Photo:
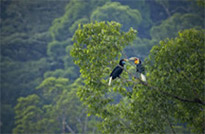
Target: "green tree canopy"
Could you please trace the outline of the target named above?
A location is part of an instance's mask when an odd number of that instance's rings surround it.
[[[0,18],[1,61],[0,65],[1,71],[1,111],[0,128],[2,133],[12,133],[12,128],[15,133],[72,133],[72,131],[79,133],[95,133],[95,123],[92,116],[86,117],[86,107],[82,106],[77,97],[75,96],[77,92],[81,99],[89,108],[88,116],[90,114],[99,116],[102,122],[100,126],[105,133],[120,133],[124,132],[131,133],[137,133],[164,132],[162,128],[166,126],[165,130],[168,134],[171,129],[167,130],[170,121],[175,130],[174,119],[178,122],[186,122],[182,125],[193,124],[201,126],[200,119],[193,120],[188,114],[192,113],[193,109],[197,112],[198,109],[190,106],[189,112],[183,112],[185,106],[180,105],[182,109],[182,118],[185,113],[187,118],[183,120],[172,114],[164,115],[162,111],[165,105],[158,102],[164,101],[169,110],[169,104],[176,104],[177,99],[188,103],[199,104],[204,102],[201,98],[201,94],[192,98],[186,99],[191,95],[183,96],[186,92],[175,94],[169,91],[158,95],[152,92],[157,89],[155,85],[151,83],[143,83],[138,80],[138,74],[136,74],[135,67],[131,62],[127,62],[121,78],[113,81],[112,86],[108,87],[107,80],[112,70],[118,63],[121,58],[136,56],[140,58],[143,63],[153,45],[158,43],[161,39],[176,37],[178,32],[182,29],[191,28],[195,28],[199,29],[203,28],[204,4],[203,0],[187,0],[183,1],[163,0],[123,0],[88,0],[84,1],[74,0],[55,0],[51,1],[45,0],[1,0]],[[95,19],[100,21],[104,18],[107,20],[111,19],[121,23],[122,27],[117,23],[94,23]],[[74,41],[81,40],[81,47],[73,46],[72,37],[76,30],[78,31],[75,35]],[[138,30],[138,36],[135,40],[135,30],[129,29],[131,26]],[[79,24],[86,24],[92,22],[92,25],[82,26],[78,29]],[[154,25],[152,33],[152,40],[150,37],[150,28]],[[149,71],[149,65],[152,63],[146,62],[147,66],[146,70]],[[73,53],[75,58],[76,66],[73,61]],[[82,74],[80,79],[76,79],[80,76],[80,68]],[[166,103],[166,96],[170,101]],[[42,87],[35,91],[37,86]],[[150,96],[143,99],[141,96]],[[152,72],[147,72],[149,77]],[[154,90],[143,90],[153,88]],[[163,42],[165,44],[171,40]],[[142,113],[145,109],[147,112]],[[199,116],[201,119],[201,112]]]
[[[108,73],[112,71],[110,70],[119,62],[115,60],[115,58],[119,59],[122,55],[118,51],[122,51],[125,46],[136,37],[136,31],[131,28],[128,32],[124,32],[120,31],[121,25],[115,22],[97,22],[81,26],[80,26],[73,37],[74,45],[73,50],[72,48],[71,53],[74,58],[75,63],[80,67],[81,76],[85,79],[84,84],[85,82],[85,87],[78,92],[78,94],[84,102],[92,108],[94,113],[100,113],[105,105],[108,104],[109,100],[106,96],[107,89],[107,84],[104,79],[108,77]]]
[[[117,63],[112,61],[117,57],[121,57],[120,53],[126,44],[134,39],[135,34],[132,29],[126,33],[120,31],[119,23],[109,22],[108,23],[102,22],[83,25],[83,28],[80,25],[73,38],[74,42],[74,46],[71,53],[74,58],[75,62],[80,68],[81,75],[84,79],[85,86],[79,89],[78,94],[81,99],[89,108],[89,114],[93,114],[98,116],[103,119],[100,127],[103,133],[112,133],[116,132],[123,133],[154,133],[174,132],[177,130],[173,127],[178,123],[187,123],[190,129],[191,129],[198,133],[203,132],[203,111],[202,107],[205,101],[203,97],[203,63],[204,55],[203,51],[204,37],[204,31],[198,31],[194,29],[187,30],[179,34],[178,38],[162,41],[159,46],[157,45],[152,48],[151,53],[146,61],[147,78],[148,82],[146,83],[142,82],[135,73],[135,68],[131,63],[127,63],[127,66],[120,79],[115,80],[110,88],[108,87],[106,78],[108,78],[109,74]]]
[[[67,132],[74,133],[84,133],[95,132],[96,122],[95,120],[94,122],[92,117],[87,117],[85,113],[86,109],[82,104],[79,99],[76,95],[77,88],[80,88],[82,85],[80,79],[76,80],[73,84],[68,84],[69,79],[63,78],[59,78],[49,77],[42,82],[37,88],[38,91],[37,94],[33,94],[25,97],[18,98],[18,102],[15,108],[15,115],[16,121],[15,119],[16,126],[13,130],[13,133],[69,133]]]
[[[197,28],[199,29],[204,27],[204,24],[203,17],[202,17],[198,15],[189,13],[190,14],[181,14],[177,13],[175,14],[166,20],[164,20],[161,24],[157,26],[153,26],[150,31],[150,32],[152,39],[155,39],[159,41],[164,39],[167,38],[171,38],[176,37],[178,32],[183,30],[186,29],[193,28]]]
[[[51,34],[52,40],[48,43],[47,48],[47,53],[51,61],[52,67],[51,65],[51,70],[47,72],[44,76],[47,77],[53,76],[58,77],[65,77],[65,78],[69,77],[72,83],[78,76],[79,74],[79,68],[74,64],[71,56],[70,55],[70,50],[72,43],[72,37],[79,24],[84,24],[89,22],[90,20],[90,15],[92,12],[96,7],[104,5],[108,0],[100,0],[96,1],[96,0],[81,1],[71,0],[66,6],[64,15],[60,17],[55,19],[53,22],[53,24],[50,28],[49,33]]]
[[[162,41],[159,46],[154,46],[148,59],[148,63],[149,63],[147,68],[149,81],[147,82],[151,85],[158,88],[156,90],[162,95],[168,96],[164,100],[165,103],[167,103],[168,113],[170,115],[179,121],[186,122],[190,125],[189,126],[199,133],[202,133],[204,129],[204,122],[203,115],[204,111],[202,105],[205,105],[204,92],[204,71],[204,61],[205,57],[204,52],[204,30],[200,30],[190,29],[191,30],[186,30],[180,33],[177,38],[168,40]]]
[[[137,29],[142,19],[140,12],[136,9],[132,9],[128,6],[121,5],[120,3],[116,2],[109,2],[107,3],[101,7],[99,7],[94,11],[92,12],[91,16],[91,20],[104,21],[115,21],[120,23],[121,25],[122,23],[122,29],[126,31],[129,30],[130,27]]]
[[[55,19],[52,26],[50,28],[50,32],[52,36],[53,40],[62,41],[64,41],[68,39],[69,38],[71,38],[75,29],[78,24],[75,22],[87,23],[88,21],[88,19],[91,13],[96,7],[104,5],[108,0],[97,0],[99,1],[94,0],[82,1],[71,0],[66,6],[64,15],[62,17],[58,18]]]

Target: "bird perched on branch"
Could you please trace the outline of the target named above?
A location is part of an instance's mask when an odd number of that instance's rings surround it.
[[[145,69],[143,65],[142,64],[140,59],[136,57],[132,57],[128,59],[130,60],[134,60],[134,62],[136,66],[136,72],[139,72],[140,74],[141,80],[145,82],[146,82],[145,71]]]
[[[111,81],[118,77],[119,78],[120,78],[120,74],[122,73],[124,68],[123,68],[125,63],[127,63],[125,62],[129,60],[127,59],[121,59],[119,63],[120,64],[116,66],[110,75],[109,81],[109,85],[108,83],[109,87],[111,85]]]

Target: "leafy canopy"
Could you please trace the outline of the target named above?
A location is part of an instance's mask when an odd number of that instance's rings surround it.
[[[151,52],[147,61],[149,66],[147,67],[148,71],[149,84],[157,88],[160,94],[167,96],[164,101],[167,101],[167,107],[170,115],[183,122],[187,122],[196,132],[203,132],[204,127],[203,124],[203,113],[204,111],[202,105],[204,105],[205,100],[203,94],[204,96],[204,61],[205,57],[204,50],[204,30],[200,30],[190,29],[191,30],[186,30],[180,33],[177,38],[163,41],[161,41],[159,46],[154,46],[151,51]]]
[[[15,119],[16,126],[13,130],[13,133],[66,133],[70,132],[75,133],[86,133],[95,132],[95,121],[90,117],[88,118],[85,113],[86,107],[82,106],[82,105],[79,99],[76,95],[77,88],[82,86],[80,79],[76,80],[73,84],[68,84],[69,80],[65,78],[59,78],[49,77],[42,82],[37,88],[39,93],[30,95],[25,97],[21,97],[18,99],[18,103],[15,107],[15,114],[16,121]]]
[[[130,42],[134,40],[136,36],[136,31],[131,28],[128,32],[124,32],[120,31],[121,25],[118,23],[113,21],[111,22],[97,22],[83,25],[83,27],[79,26],[75,33],[73,37],[74,44],[70,54],[73,56],[75,62],[80,68],[81,75],[84,79],[85,87],[79,90],[78,94],[85,103],[89,105],[91,111],[100,114],[100,112],[105,105],[109,103],[110,99],[105,96],[107,89],[107,83],[104,79],[108,78],[109,74],[113,70],[114,65],[118,64],[120,56],[122,55],[118,52],[122,51],[125,46]]]
[[[142,20],[141,13],[136,9],[132,9],[128,6],[121,5],[120,3],[116,2],[107,2],[106,4],[101,7],[99,7],[94,11],[92,12],[91,16],[91,20],[104,21],[114,21],[118,22],[123,25],[122,28],[124,30],[129,30],[130,27],[132,27],[136,29],[139,25]]]
[[[93,114],[103,118],[100,127],[103,133],[125,132],[126,133],[166,133],[175,132],[174,124],[181,123],[187,123],[189,127],[194,131],[200,133],[203,131],[203,110],[202,106],[204,105],[203,90],[203,68],[204,50],[203,46],[204,42],[204,31],[192,29],[183,31],[177,38],[163,41],[160,42],[160,44],[153,47],[149,56],[146,61],[147,78],[149,82],[145,83],[136,78],[134,68],[128,64],[120,79],[113,81],[112,86],[108,88],[106,78],[108,78],[109,74],[117,63],[116,57],[120,58],[121,54],[120,53],[126,45],[135,38],[135,31],[132,29],[126,33],[124,32],[120,32],[120,24],[113,22],[95,22],[93,25],[93,23],[80,26],[73,37],[74,45],[71,53],[75,62],[80,68],[81,75],[84,79],[85,86],[78,89],[78,94],[81,99],[89,108],[89,114]]]
[[[151,34],[152,39],[156,39],[157,41],[164,40],[166,38],[172,38],[177,36],[178,32],[186,29],[193,28],[198,28],[196,29],[204,28],[203,16],[202,18],[200,15],[190,13],[184,14],[176,13],[170,17],[162,22],[160,25],[154,26],[152,27],[150,31],[150,36]]]

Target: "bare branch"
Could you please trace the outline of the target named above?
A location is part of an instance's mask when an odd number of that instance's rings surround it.
[[[87,130],[88,117],[87,115],[86,117],[84,127],[83,132],[84,130],[84,134],[86,134]]]
[[[75,133],[72,129],[67,123],[65,120],[66,129],[67,128],[72,134],[76,134]]]

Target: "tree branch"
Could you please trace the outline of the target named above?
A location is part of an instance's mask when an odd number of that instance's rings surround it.
[[[163,4],[161,4],[169,18],[171,15],[171,14],[168,8]]]
[[[168,96],[176,99],[183,102],[193,103],[197,103],[203,105],[205,105],[205,102],[204,102],[198,98],[194,98],[194,100],[192,100],[184,99],[178,96],[170,94],[170,93],[165,92],[161,90],[157,87],[155,87],[148,85],[149,84],[142,81],[142,80],[137,78],[132,74],[131,74],[125,69],[123,68],[125,67],[121,67],[123,66],[117,65],[125,71],[132,76],[133,76],[140,81],[140,83],[148,87],[153,88]],[[197,90],[193,89],[195,92],[196,94],[196,91]],[[184,77],[186,78],[185,75]]]
[[[177,7],[177,8],[171,11],[170,13],[172,14],[176,12],[177,12],[177,10],[181,9],[187,12],[191,11],[190,10],[189,8],[179,7]]]
[[[84,127],[83,130],[84,134],[86,134],[87,130],[87,128],[88,116],[86,116],[85,121]]]
[[[161,90],[157,87],[154,87],[149,85],[141,80],[137,78],[140,82],[142,84],[148,87],[155,89],[159,91],[163,94],[176,99],[183,102],[193,103],[197,103],[203,105],[205,105],[205,103],[198,98],[196,98],[193,100],[184,99],[178,96],[165,92]]]
[[[66,129],[67,128],[72,134],[76,134],[75,133],[72,129],[67,123],[65,120]]]

